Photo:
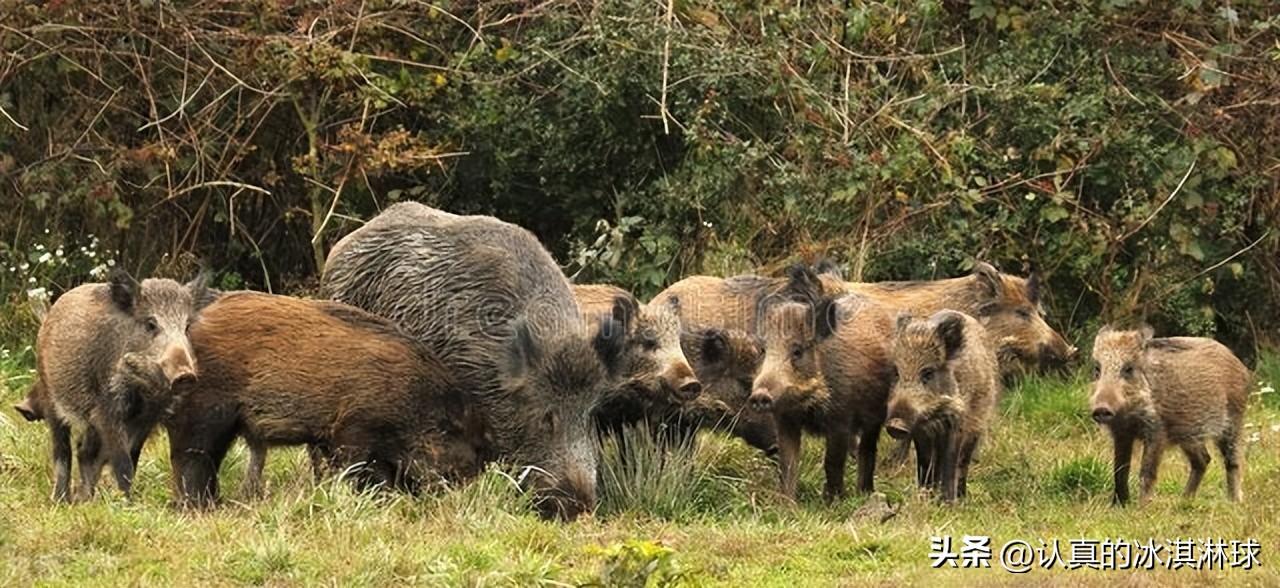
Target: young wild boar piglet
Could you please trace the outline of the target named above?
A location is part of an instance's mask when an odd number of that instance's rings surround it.
[[[237,434],[245,437],[258,454],[263,446],[308,444],[317,450],[312,455],[327,458],[332,471],[347,471],[363,487],[381,484],[413,492],[429,482],[462,480],[479,472],[486,458],[484,425],[443,366],[427,350],[388,321],[344,304],[246,292],[225,295],[205,309],[189,333],[202,370],[200,379],[181,383],[184,399],[166,423],[170,438],[176,497],[180,504],[206,506],[218,498],[218,467]]]
[[[148,279],[139,283],[122,271],[115,271],[107,284],[84,284],[58,297],[42,323],[37,338],[37,377],[49,400],[43,413],[51,432],[55,478],[53,494],[56,501],[70,499],[71,427],[82,430],[77,452],[81,482],[78,498],[92,497],[104,460],[109,460],[119,489],[129,496],[137,460],[147,436],[175,402],[174,383],[197,377],[198,367],[187,336],[187,327],[210,295],[201,277],[186,286],[168,279]]]
[[[1251,373],[1228,348],[1211,339],[1187,337],[1154,338],[1150,326],[1134,330],[1117,330],[1107,326],[1102,328],[1094,340],[1094,380],[1089,406],[1093,420],[1108,428],[1114,441],[1114,503],[1123,504],[1129,500],[1128,480],[1134,440],[1143,441],[1139,502],[1149,500],[1163,451],[1168,444],[1180,445],[1192,468],[1183,495],[1194,496],[1211,459],[1204,441],[1213,440],[1225,461],[1227,497],[1232,501],[1242,501],[1243,448],[1240,441]]]
[[[988,427],[1000,384],[996,357],[989,344],[986,330],[973,317],[954,311],[940,311],[925,320],[912,319],[909,315],[899,315],[892,343],[896,377],[889,399],[886,429],[892,437],[901,441],[911,440],[916,447],[918,484],[939,491],[944,502],[965,497],[969,465],[975,449]]]
[[[824,497],[831,499],[843,496],[845,465],[853,435],[857,434],[858,491],[865,493],[873,491],[876,450],[881,427],[884,421],[892,367],[887,346],[893,322],[884,307],[855,294],[833,299],[822,294],[822,287],[808,268],[793,268],[791,291],[804,292],[808,286],[813,303],[785,302],[768,307],[764,321],[765,355],[754,381],[750,402],[755,409],[772,414],[777,429],[782,493],[794,499],[803,430],[826,437]]]

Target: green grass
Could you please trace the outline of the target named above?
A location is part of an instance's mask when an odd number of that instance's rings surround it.
[[[169,507],[166,439],[158,434],[142,457],[134,502],[126,502],[111,488],[88,505],[52,505],[46,429],[27,424],[8,408],[29,384],[30,353],[11,353],[0,364],[0,585],[156,584],[201,585],[643,585],[715,585],[738,586],[1021,584],[1029,580],[1069,585],[1278,584],[1280,576],[1271,564],[1280,536],[1280,403],[1268,389],[1280,386],[1280,357],[1262,359],[1247,421],[1246,503],[1236,506],[1225,501],[1220,457],[1215,456],[1198,497],[1187,501],[1178,496],[1188,473],[1181,453],[1169,450],[1154,500],[1144,507],[1110,507],[1110,448],[1105,435],[1084,416],[1084,379],[1031,379],[1005,393],[1000,415],[972,470],[969,500],[957,506],[942,506],[913,490],[913,465],[882,466],[876,482],[898,513],[884,522],[859,510],[867,499],[855,496],[830,506],[822,502],[821,443],[808,439],[798,503],[777,496],[774,464],[737,441],[712,435],[661,460],[652,445],[633,441],[633,457],[624,463],[607,447],[600,508],[594,516],[566,524],[540,521],[506,475],[496,470],[453,492],[416,498],[387,493],[359,494],[339,482],[313,483],[302,450],[276,450],[269,461],[266,498],[247,501],[236,491],[248,456],[240,445],[233,450],[222,473],[228,503],[208,513],[182,512]],[[991,535],[997,549],[1009,539],[1050,540],[1082,538],[1170,539],[1191,538],[1258,539],[1263,567],[1250,571],[1106,572],[1056,569],[1017,576],[1000,570],[933,569],[929,565],[929,538],[934,535]]]

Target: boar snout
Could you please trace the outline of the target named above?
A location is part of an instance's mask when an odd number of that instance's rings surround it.
[[[890,437],[899,440],[905,439],[910,434],[910,430],[909,426],[905,420],[901,418],[891,418],[886,423],[885,428]]]
[[[33,405],[30,398],[26,398],[21,402],[13,405],[14,410],[18,412],[27,422],[35,422],[43,419],[43,416],[39,409]]]
[[[593,511],[595,507],[595,489],[594,478],[584,472],[577,470],[555,481],[547,474],[539,474],[535,481],[534,499],[537,510],[544,519],[573,520],[585,513]]]
[[[675,393],[679,400],[688,401],[696,398],[702,393],[702,384],[696,377],[690,367],[686,364],[681,364],[667,370],[664,381]]]
[[[161,359],[160,366],[167,383],[171,385],[183,380],[192,379],[197,377],[196,362],[188,345],[175,345],[168,348]]]
[[[767,411],[771,409],[773,400],[767,389],[761,388],[757,388],[750,396],[748,400],[753,409],[759,411]]]
[[[1105,424],[1109,422],[1114,418],[1115,414],[1112,409],[1105,407],[1098,407],[1093,409],[1091,416],[1094,421],[1100,424]]]

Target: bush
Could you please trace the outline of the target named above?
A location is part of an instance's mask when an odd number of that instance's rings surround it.
[[[829,254],[844,260],[855,280],[914,279],[956,275],[984,258],[1015,272],[1033,264],[1046,275],[1051,320],[1081,339],[1104,319],[1147,318],[1161,331],[1214,335],[1247,352],[1280,320],[1280,183],[1280,120],[1269,97],[1280,82],[1274,38],[1280,20],[1265,0],[1153,2],[984,0],[976,2],[776,3],[681,1],[669,18],[661,3],[573,2],[535,11],[518,2],[414,3],[381,0],[316,3],[251,0],[232,8],[187,2],[152,3],[147,10],[87,0],[41,3],[0,0],[0,45],[14,65],[0,70],[0,196],[9,215],[0,219],[0,250],[29,250],[40,230],[69,235],[96,234],[132,268],[148,269],[190,250],[251,288],[280,287],[315,275],[328,243],[396,199],[420,200],[458,212],[494,214],[532,229],[580,280],[614,281],[646,297],[684,274],[774,269],[789,261]],[[28,285],[0,282],[0,297],[11,299]]]

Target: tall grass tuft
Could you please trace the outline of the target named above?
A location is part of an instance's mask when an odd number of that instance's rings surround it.
[[[605,439],[600,470],[599,514],[607,516],[626,512],[639,513],[674,521],[685,521],[708,515],[722,514],[741,501],[730,478],[715,475],[706,463],[716,461],[711,454],[716,449],[698,442],[697,438],[677,439],[653,433],[647,425],[642,424],[636,427],[624,429],[621,438]]]

